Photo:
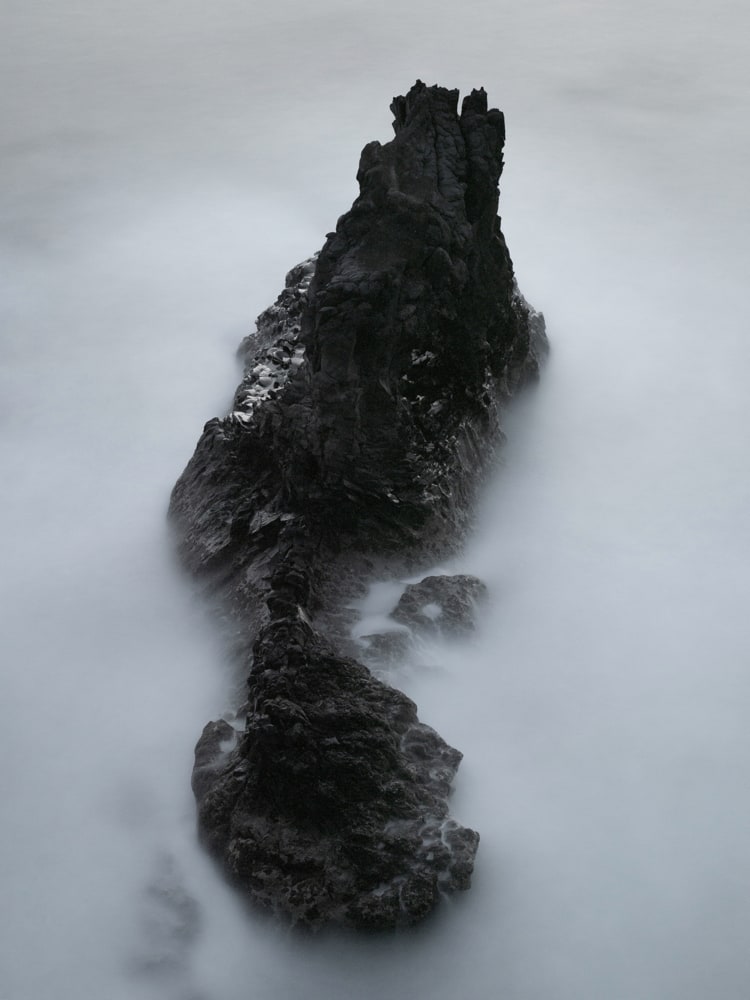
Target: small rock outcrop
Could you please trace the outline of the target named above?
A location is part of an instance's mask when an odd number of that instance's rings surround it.
[[[476,577],[461,574],[452,576],[428,576],[418,583],[407,586],[391,616],[396,621],[411,628],[418,633],[448,636],[458,636],[468,634],[474,629],[478,605],[486,599],[487,593],[486,585]]]
[[[249,676],[244,723],[210,722],[198,742],[193,780],[201,836],[235,882],[261,904],[303,926],[332,922],[362,928],[388,928],[413,923],[430,912],[443,892],[468,887],[479,837],[448,816],[448,795],[461,755],[419,719],[410,699],[378,680],[355,657],[346,608],[376,576],[412,572],[456,550],[470,521],[473,496],[501,438],[498,411],[513,392],[536,378],[546,343],[543,319],[520,296],[497,214],[504,134],[503,115],[488,108],[484,90],[472,91],[457,114],[458,92],[419,83],[393,103],[395,139],[368,144],[360,156],[358,197],[317,256],[293,269],[277,302],[259,317],[257,332],[242,343],[245,373],[228,416],[210,421],[173,493],[170,513],[183,563],[215,592],[231,614]],[[427,579],[405,595],[404,616],[435,611],[461,632],[482,584],[449,592]]]
[[[463,574],[453,575],[431,575],[417,583],[407,584],[389,617],[393,624],[370,634],[362,634],[359,639],[361,658],[376,671],[404,662],[413,654],[415,645],[421,639],[449,639],[466,637],[474,631],[479,611],[487,596],[487,586],[476,577]]]

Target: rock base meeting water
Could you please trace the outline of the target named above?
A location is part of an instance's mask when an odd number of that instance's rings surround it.
[[[197,746],[193,779],[201,837],[234,882],[257,902],[297,924],[314,927],[328,922],[378,930],[411,924],[429,914],[443,893],[469,887],[479,835],[450,816],[448,797],[461,754],[418,718],[415,703],[371,674],[351,637],[351,605],[374,579],[424,571],[460,546],[471,520],[473,501],[502,439],[500,411],[512,394],[537,378],[546,343],[543,320],[519,293],[497,212],[505,133],[502,112],[488,108],[484,90],[473,90],[457,113],[458,92],[419,83],[392,103],[395,137],[385,145],[372,141],[362,152],[357,176],[361,192],[316,256],[289,271],[285,289],[241,347],[246,370],[229,415],[208,422],[192,458],[174,489],[170,510],[183,562],[216,596],[237,626],[236,654],[248,669],[247,699],[232,718],[208,723]],[[406,594],[393,619],[428,629],[465,630],[483,585],[469,576],[442,586],[428,580]]]

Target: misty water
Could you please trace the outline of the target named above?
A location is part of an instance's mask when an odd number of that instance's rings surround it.
[[[4,0],[0,5],[0,177],[2,346],[0,432],[3,659],[0,694],[2,770],[0,1000],[380,998],[542,1000],[744,1000],[750,987],[750,810],[745,799],[750,776],[748,367],[750,198],[746,183],[750,78],[745,50],[750,16],[738,2],[531,0],[523,4],[323,0],[312,7],[282,0],[270,9],[239,2]],[[417,79],[462,89],[483,85],[508,122],[500,214],[522,290],[546,316],[553,350],[541,384],[506,415],[507,443],[463,554],[450,566],[482,575],[492,594],[476,637],[462,645],[425,648],[391,678],[419,703],[421,717],[465,753],[452,803],[456,817],[482,834],[473,888],[415,931],[375,939],[329,934],[301,938],[244,909],[196,845],[189,779],[193,745],[204,723],[225,710],[231,686],[216,626],[174,562],[164,517],[169,493],[206,420],[228,406],[237,378],[234,347],[281,288],[285,271],[317,248],[354,197],[358,153],[366,141],[391,137],[388,103]]]

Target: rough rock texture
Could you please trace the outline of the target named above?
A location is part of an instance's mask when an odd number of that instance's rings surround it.
[[[431,910],[443,891],[468,887],[479,835],[448,818],[447,798],[461,755],[418,719],[414,704],[351,658],[344,608],[374,576],[431,564],[456,546],[467,526],[474,492],[500,437],[497,409],[512,392],[536,377],[545,342],[543,320],[520,297],[496,212],[504,135],[503,115],[487,108],[485,91],[473,91],[457,116],[457,92],[417,83],[407,95],[393,100],[395,139],[365,146],[359,168],[360,195],[315,258],[293,269],[277,302],[258,319],[258,332],[242,344],[246,370],[229,416],[209,421],[187,468],[174,489],[170,511],[183,560],[229,607],[239,630],[238,648],[249,670],[246,724],[238,731],[224,721],[208,723],[197,746],[193,780],[202,838],[236,882],[260,903],[306,926],[330,922],[383,929],[417,921]]]
[[[408,585],[391,616],[398,622],[408,626],[416,631],[430,634],[459,635],[470,633],[475,625],[477,607],[487,596],[487,586],[476,577],[461,574],[452,576],[430,576],[415,584]]]
[[[359,640],[361,658],[375,670],[401,663],[413,652],[414,642],[422,638],[445,638],[466,637],[476,628],[478,610],[487,597],[487,587],[482,581],[472,575],[431,575],[415,584],[407,584],[396,606],[390,614],[393,626],[382,631],[362,635]]]

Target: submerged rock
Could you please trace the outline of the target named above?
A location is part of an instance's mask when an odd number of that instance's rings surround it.
[[[448,636],[458,636],[468,634],[474,629],[478,607],[487,597],[487,586],[478,578],[468,575],[452,575],[428,576],[418,583],[408,585],[391,615],[394,620],[413,629],[418,633]]]
[[[396,605],[390,613],[393,625],[380,631],[361,635],[358,640],[361,658],[375,670],[386,668],[403,663],[414,651],[420,639],[446,639],[466,637],[475,629],[479,611],[487,596],[487,586],[480,580],[472,575],[459,574],[455,575],[431,575],[416,583],[406,585]]]
[[[229,416],[209,421],[188,466],[173,490],[170,512],[184,564],[210,584],[232,613],[249,673],[246,726],[238,733],[227,722],[208,723],[198,744],[193,781],[202,838],[230,875],[256,901],[300,924],[387,928],[415,922],[431,911],[442,892],[468,887],[479,835],[448,817],[448,794],[461,755],[418,719],[415,705],[352,658],[345,609],[373,577],[431,564],[457,547],[470,521],[473,495],[501,437],[497,412],[511,393],[535,378],[546,343],[543,320],[520,296],[496,212],[504,135],[503,115],[487,108],[485,91],[472,91],[457,114],[458,92],[419,83],[393,102],[395,139],[364,147],[358,174],[361,193],[316,257],[292,270],[276,303],[259,317],[257,333],[242,343],[245,373]]]
[[[183,983],[188,966],[190,949],[200,933],[201,915],[197,901],[188,892],[175,859],[169,855],[158,855],[154,872],[140,900],[139,913],[140,919],[138,948],[130,964],[132,972],[145,979],[158,979],[164,989],[171,985],[177,988]]]

